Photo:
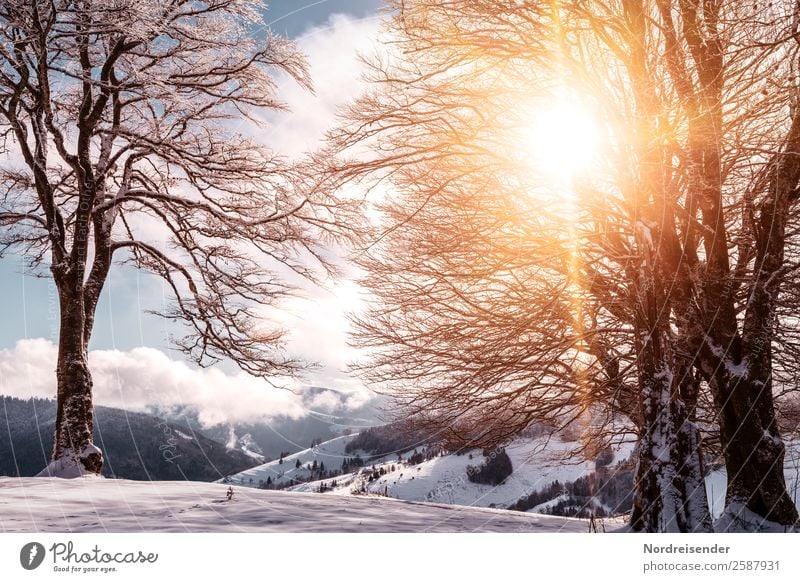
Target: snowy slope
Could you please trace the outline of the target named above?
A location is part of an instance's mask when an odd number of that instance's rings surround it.
[[[427,501],[460,505],[508,507],[522,497],[542,488],[554,481],[572,481],[595,470],[595,462],[576,459],[566,460],[565,455],[576,445],[553,439],[536,438],[516,440],[506,447],[506,452],[511,460],[514,471],[502,485],[494,486],[470,482],[467,477],[467,467],[479,465],[485,460],[479,451],[474,451],[472,460],[467,454],[437,457],[423,463],[390,473],[367,485],[369,491],[382,492],[388,490],[389,496],[412,501]],[[624,459],[628,453],[622,453],[619,459]]]
[[[233,448],[239,450],[249,457],[254,459],[259,462],[264,463],[265,458],[260,448],[254,440],[251,434],[247,433],[235,440],[232,447],[229,442],[229,448]]]
[[[226,485],[195,482],[141,482],[95,478],[62,479],[54,478],[0,478],[0,532],[507,532],[587,532],[587,523],[583,520],[479,508],[470,508],[422,503],[414,503],[375,497],[347,497],[331,495],[313,495],[235,487],[232,501],[225,501]]]
[[[367,481],[369,468],[359,473],[336,477],[337,488],[326,495],[348,495],[360,491],[362,486],[370,493],[411,501],[420,501],[482,507],[508,507],[521,498],[548,485],[554,481],[572,481],[595,470],[594,461],[565,458],[574,447],[575,443],[540,437],[531,439],[517,439],[505,448],[513,466],[514,472],[502,485],[494,486],[470,482],[467,477],[467,466],[478,466],[485,460],[480,451],[472,451],[472,459],[469,454],[439,456],[412,466],[398,463],[395,456],[391,455],[384,461],[371,462],[377,469],[384,468],[386,474],[371,482]],[[331,485],[331,478],[292,486],[289,490],[297,492],[319,492],[321,482]],[[628,458],[633,444],[623,446],[616,454],[615,461]],[[240,474],[248,474],[258,468]]]
[[[309,479],[312,473],[307,466],[315,461],[319,464],[324,463],[327,469],[339,469],[345,457],[354,455],[345,453],[345,448],[348,442],[354,438],[357,434],[353,434],[335,438],[308,449],[286,456],[282,463],[277,459],[236,474],[229,477],[229,483],[250,487],[257,487],[269,477],[275,487],[287,484],[293,480],[302,481]],[[295,467],[299,459],[301,467]],[[217,483],[222,483],[226,479],[220,479]]]

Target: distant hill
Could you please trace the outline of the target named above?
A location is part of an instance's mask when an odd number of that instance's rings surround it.
[[[354,434],[337,437],[306,449],[223,478],[220,482],[241,485],[249,487],[270,488],[278,489],[304,482],[327,478],[341,473],[344,468],[342,463],[348,458],[345,454],[345,447],[358,435]],[[353,463],[353,471],[357,468]]]
[[[288,451],[281,457],[220,480],[247,486],[278,489],[305,483],[345,476],[340,485],[352,483],[356,476],[361,474],[365,465],[388,462],[413,457],[412,448],[420,459],[424,457],[416,448],[425,448],[428,457],[439,449],[435,446],[428,447],[430,436],[418,430],[412,430],[400,422],[385,425],[367,428],[359,433],[350,433],[324,441],[313,441],[311,447],[294,452]]]
[[[180,480],[213,481],[224,475],[241,471],[253,466],[256,461],[241,451],[233,450],[197,431],[161,419],[155,416],[99,406],[95,410],[95,442],[103,450],[105,457],[103,472],[104,476],[137,480]],[[51,453],[56,411],[55,401],[46,399],[22,399],[0,396],[0,475],[13,476],[34,476],[47,465]]]
[[[407,422],[398,421],[385,425],[372,427],[361,430],[357,436],[347,444],[345,452],[352,453],[357,451],[367,453],[372,457],[377,458],[389,455],[400,455],[412,450],[436,443],[436,439],[429,432],[414,428]]]
[[[348,406],[346,394],[322,387],[305,387],[297,392],[307,413],[301,418],[278,417],[267,421],[247,423],[225,423],[210,427],[200,425],[196,411],[189,409],[154,409],[150,412],[178,426],[201,431],[210,438],[225,443],[230,448],[239,450],[259,461],[278,459],[281,453],[290,454],[304,450],[316,442],[324,442],[334,437],[360,432],[369,427],[383,424],[379,410],[380,399],[374,399],[364,405],[354,408]],[[314,403],[322,400],[327,401],[327,406],[321,407]]]

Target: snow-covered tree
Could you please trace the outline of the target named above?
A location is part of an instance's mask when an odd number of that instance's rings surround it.
[[[387,32],[388,50],[372,59],[373,88],[347,110],[350,123],[330,135],[333,152],[346,152],[341,165],[330,168],[345,182],[390,183],[373,243],[358,255],[373,302],[357,322],[356,340],[369,354],[360,366],[365,378],[395,397],[401,410],[440,429],[440,435],[473,446],[495,447],[534,421],[557,429],[586,418],[601,419],[598,434],[608,433],[625,416],[640,438],[632,528],[649,531],[704,531],[711,527],[703,484],[700,420],[717,427],[728,474],[727,507],[735,520],[745,506],[764,519],[792,525],[798,518],[782,475],[784,450],[773,407],[773,373],[800,361],[779,340],[798,326],[796,317],[786,317],[786,282],[797,282],[796,259],[786,258],[796,231],[800,142],[795,1],[760,3],[641,0],[538,2],[397,0]],[[564,179],[564,169],[530,161],[543,150],[562,148],[564,158],[579,156],[593,121],[599,145],[590,169]],[[574,104],[558,127],[535,119]]]
[[[124,262],[160,275],[176,301],[163,316],[184,322],[188,333],[178,344],[188,355],[204,365],[228,358],[248,372],[262,377],[291,376],[303,366],[280,351],[282,330],[260,323],[259,312],[274,306],[293,289],[282,274],[291,271],[312,280],[329,268],[319,249],[326,236],[338,234],[337,204],[305,187],[308,196],[297,195],[295,187],[308,178],[258,142],[233,130],[239,120],[259,121],[261,113],[283,107],[276,94],[277,74],[310,88],[306,62],[293,44],[273,34],[262,25],[263,3],[240,0],[175,1],[9,0],[0,5],[0,130],[3,136],[0,203],[0,235],[4,250],[22,254],[54,279],[60,306],[60,329],[56,375],[58,409],[51,471],[99,473],[103,455],[92,439],[92,378],[86,358],[98,301],[113,265]]]

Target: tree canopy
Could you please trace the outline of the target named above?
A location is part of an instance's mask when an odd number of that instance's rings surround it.
[[[281,350],[284,331],[266,321],[267,311],[296,290],[296,276],[316,281],[334,269],[323,250],[327,242],[345,234],[341,214],[348,209],[323,191],[304,186],[313,178],[250,135],[237,133],[235,121],[245,118],[263,126],[264,113],[282,108],[275,79],[281,75],[311,89],[306,60],[293,43],[271,33],[262,22],[263,3],[236,0],[107,2],[38,0],[4,2],[0,10],[0,126],[5,160],[0,167],[0,240],[4,250],[22,254],[34,264],[49,267],[59,295],[61,320],[57,371],[59,411],[53,462],[77,456],[88,471],[99,472],[100,453],[91,443],[91,377],[86,359],[98,300],[114,263],[128,263],[161,276],[175,301],[163,315],[185,323],[187,333],[177,344],[203,366],[225,359],[260,377],[291,376],[305,365]]]
[[[373,300],[357,324],[356,342],[369,352],[360,366],[365,378],[395,395],[402,409],[457,440],[482,446],[498,445],[534,420],[561,426],[588,415],[600,434],[623,424],[637,433],[639,461],[632,527],[652,531],[710,529],[703,483],[702,427],[717,430],[728,473],[728,517],[739,524],[747,507],[763,518],[790,524],[798,518],[782,475],[783,448],[774,411],[775,381],[797,366],[794,252],[800,142],[795,4],[643,0],[545,2],[488,0],[444,2],[395,1],[386,32],[388,49],[371,60],[371,90],[349,108],[346,123],[330,136],[340,180],[387,186],[373,243],[357,255]]]

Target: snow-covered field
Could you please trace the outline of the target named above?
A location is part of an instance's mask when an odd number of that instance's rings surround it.
[[[234,499],[226,501],[227,484],[184,481],[144,482],[85,477],[73,479],[0,477],[0,532],[420,532],[588,532],[588,521],[484,507],[493,504],[502,506],[557,479],[562,481],[576,478],[593,469],[592,463],[566,464],[561,457],[569,444],[551,440],[544,448],[537,439],[515,442],[506,449],[514,465],[514,473],[502,486],[494,487],[472,483],[465,478],[467,465],[480,463],[482,455],[448,455],[431,459],[417,465],[401,467],[366,485],[371,495],[349,495],[359,483],[343,483],[339,489],[323,494],[265,490],[233,484]],[[340,461],[348,437],[343,437],[289,457],[279,466],[293,469],[298,458],[304,467],[315,460],[336,466],[337,454]],[[725,472],[713,472],[706,481],[714,517],[721,513],[725,483]],[[789,491],[798,499],[799,449],[796,442],[787,448],[786,476]],[[244,472],[256,478],[264,478],[275,462]],[[606,532],[624,528],[623,519],[603,520]],[[298,485],[295,490],[313,491],[314,483]],[[389,489],[390,498],[374,495]],[[627,453],[619,450],[618,458]]]
[[[227,485],[195,482],[140,482],[94,478],[61,479],[41,478],[0,478],[0,531],[5,532],[400,532],[587,532],[587,522],[583,520],[480,508],[409,502],[376,497],[350,497],[330,495],[314,495],[236,487],[232,501],[225,501]]]

